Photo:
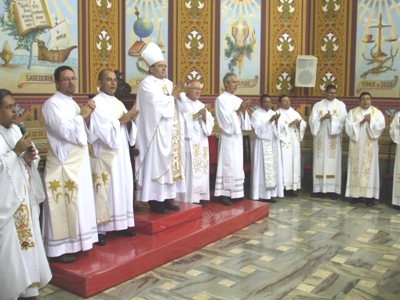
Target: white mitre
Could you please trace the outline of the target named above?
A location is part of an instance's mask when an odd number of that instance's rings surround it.
[[[146,62],[149,67],[160,61],[165,61],[163,56],[162,51],[158,45],[152,42],[150,42],[143,51],[141,55]]]

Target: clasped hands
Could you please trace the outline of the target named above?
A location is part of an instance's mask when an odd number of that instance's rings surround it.
[[[363,119],[360,123],[361,125],[367,122],[370,122],[371,120],[371,114],[365,114]]]
[[[121,125],[128,123],[135,120],[139,113],[138,109],[137,111],[136,109],[136,105],[134,105],[128,112],[124,113],[120,119],[119,120]]]
[[[183,81],[181,80],[178,84],[174,85],[172,92],[172,97],[173,95],[174,99],[178,99],[180,93],[184,91],[185,89],[185,85]]]
[[[270,119],[270,123],[275,122],[277,126],[278,122],[279,118],[280,118],[281,114],[277,113],[275,113]]]
[[[86,120],[91,114],[95,109],[96,107],[95,101],[92,99],[90,99],[86,104],[81,107],[81,110],[80,115]]]
[[[198,113],[193,114],[193,119],[202,118],[200,119],[205,120],[206,118],[206,109],[205,107],[201,109],[197,112]]]
[[[321,119],[321,121],[328,120],[330,120],[332,116],[331,115],[329,110]]]
[[[301,122],[301,119],[295,119],[297,120],[293,120],[293,121],[289,123],[289,126],[299,126]]]
[[[249,106],[250,106],[251,100],[249,99],[250,100],[242,101],[241,103],[238,109],[239,110],[236,110],[237,113],[241,113],[246,111]]]

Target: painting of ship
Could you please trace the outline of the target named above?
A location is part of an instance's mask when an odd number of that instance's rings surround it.
[[[50,38],[47,48],[44,41],[40,40],[37,42],[38,48],[38,61],[46,61],[58,63],[61,63],[68,59],[70,54],[73,49],[77,48],[77,45],[71,46],[70,43],[70,33],[66,22],[67,21],[63,20],[50,29]]]

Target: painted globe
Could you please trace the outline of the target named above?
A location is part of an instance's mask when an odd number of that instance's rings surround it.
[[[149,19],[139,18],[134,22],[133,27],[133,29],[136,35],[142,38],[148,37],[152,32],[153,30],[153,26],[152,22]]]

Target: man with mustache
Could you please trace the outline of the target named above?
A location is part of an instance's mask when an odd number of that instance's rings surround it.
[[[125,236],[134,236],[135,232],[127,229],[134,226],[133,205],[133,177],[130,157],[129,152],[129,147],[134,145],[136,140],[136,126],[133,122],[139,113],[134,105],[128,112],[123,103],[114,96],[117,88],[117,78],[115,72],[109,69],[104,69],[99,73],[98,78],[99,93],[93,99],[96,105],[96,110],[92,113],[89,128],[90,133],[89,138],[92,148],[90,153],[96,209],[96,216],[98,227],[98,245],[104,245],[106,242],[105,236],[107,231],[116,231]]]

